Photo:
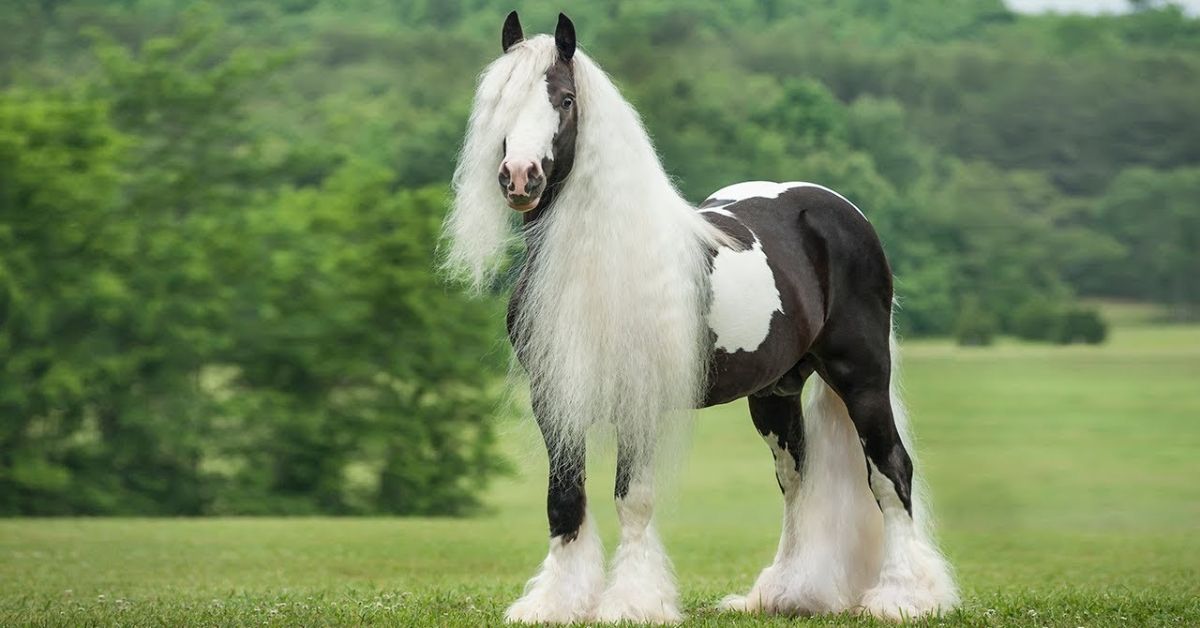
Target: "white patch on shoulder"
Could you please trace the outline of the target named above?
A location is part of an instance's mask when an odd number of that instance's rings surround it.
[[[827,187],[812,183],[795,181],[782,183],[767,181],[748,181],[727,186],[710,195],[706,201],[714,200],[729,201],[717,207],[723,207],[750,198],[777,198],[789,189],[801,187],[812,187],[824,190],[837,196],[849,204],[865,218],[865,214],[855,205],[839,193]],[[714,207],[705,211],[717,211]]]
[[[760,242],[756,239],[752,247],[746,250],[720,249],[713,261],[710,281],[712,296],[707,321],[716,336],[715,347],[731,353],[740,350],[755,351],[769,335],[771,318],[776,311],[783,311],[780,295]]]

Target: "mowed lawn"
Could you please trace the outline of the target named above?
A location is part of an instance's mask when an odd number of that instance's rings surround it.
[[[1004,343],[989,349],[962,349],[937,341],[906,344],[904,379],[920,447],[921,466],[933,490],[945,547],[957,568],[965,596],[963,609],[929,624],[1001,626],[1200,625],[1200,326],[1118,328],[1105,347],[1055,347]],[[527,427],[508,426],[503,440],[518,473],[493,485],[487,514],[467,520],[420,519],[0,520],[0,625],[160,625],[295,624],[495,625],[544,555],[546,538],[543,501],[545,463]],[[690,622],[696,625],[872,624],[850,615],[815,619],[748,618],[716,613],[712,605],[725,594],[745,591],[775,551],[781,504],[768,451],[751,426],[743,402],[705,412],[697,422],[686,464],[665,493],[658,524],[675,562]],[[612,463],[600,458],[591,466],[591,507],[612,550],[617,526],[611,505]]]

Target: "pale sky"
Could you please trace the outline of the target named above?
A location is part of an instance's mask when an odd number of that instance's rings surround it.
[[[1004,0],[1013,11],[1031,13],[1047,12],[1096,14],[1101,13],[1118,13],[1127,11],[1129,6],[1126,0]],[[1177,0],[1170,3],[1182,6],[1187,14],[1193,16],[1200,16],[1200,0]]]

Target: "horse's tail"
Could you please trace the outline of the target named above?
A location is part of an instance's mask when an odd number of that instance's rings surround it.
[[[813,606],[837,610],[856,606],[866,590],[876,584],[883,564],[885,536],[881,512],[869,487],[866,464],[857,431],[841,397],[815,373],[809,380],[810,393],[803,408],[806,458],[801,493],[794,504],[788,506],[796,511],[789,524],[797,526],[798,551],[803,551],[806,568],[822,574],[824,585],[815,595]],[[948,608],[957,600],[957,590],[946,562],[936,549],[926,487],[919,474],[914,480],[912,497],[915,533],[923,542],[913,546],[921,549],[913,557],[930,580],[927,585],[942,605]],[[900,395],[897,343],[894,336],[890,339],[892,360],[890,398],[895,425],[910,456],[915,456],[908,416]]]
[[[941,553],[936,542],[933,517],[928,488],[924,473],[914,473],[911,496],[913,525],[916,537],[920,542],[913,544],[916,559],[920,563],[918,567],[928,580],[927,587],[942,608],[947,610],[957,605],[960,596],[949,563]],[[900,368],[899,349],[896,336],[893,330],[889,339],[891,359],[891,370],[889,394],[894,424],[915,468],[923,471],[924,467],[918,464],[916,448],[907,411],[902,399],[899,372]]]
[[[902,398],[899,371],[900,367],[899,348],[896,336],[893,331],[889,338],[889,349],[891,357],[889,395],[894,424],[902,442],[910,457],[914,468],[918,467],[917,455],[907,410]],[[912,502],[914,522],[920,530],[931,532],[931,519],[928,512],[928,490],[923,474],[914,474],[912,489]]]
[[[835,612],[856,606],[864,591],[875,582],[881,564],[883,540],[882,518],[869,487],[861,442],[843,401],[819,375],[813,374],[806,387],[811,391],[804,404],[805,464],[800,493],[788,507],[793,510],[787,522],[800,528],[793,537],[797,542],[795,549],[804,554],[801,561],[814,577],[804,581],[825,583],[807,605]]]

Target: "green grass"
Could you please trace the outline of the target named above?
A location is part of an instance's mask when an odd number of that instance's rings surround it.
[[[912,342],[905,347],[905,383],[921,449],[921,461],[935,495],[943,541],[964,585],[964,609],[930,623],[997,626],[1200,625],[1200,326],[1120,327],[1106,346],[1061,348],[1004,343],[990,349],[962,349],[943,342]],[[468,520],[410,519],[0,520],[0,625],[49,624],[77,625],[384,624],[484,625],[497,623],[545,552],[544,460],[528,442],[528,427],[511,427],[505,437],[506,448],[517,461],[518,476],[497,482],[489,496],[489,514]],[[781,505],[768,454],[740,402],[705,412],[697,422],[689,460],[659,512],[660,527],[677,569],[691,624],[701,625],[870,624],[847,616],[805,620],[738,618],[710,610],[725,593],[744,592],[775,552]],[[600,459],[591,469],[592,507],[611,550],[617,529],[610,504],[612,462]]]

